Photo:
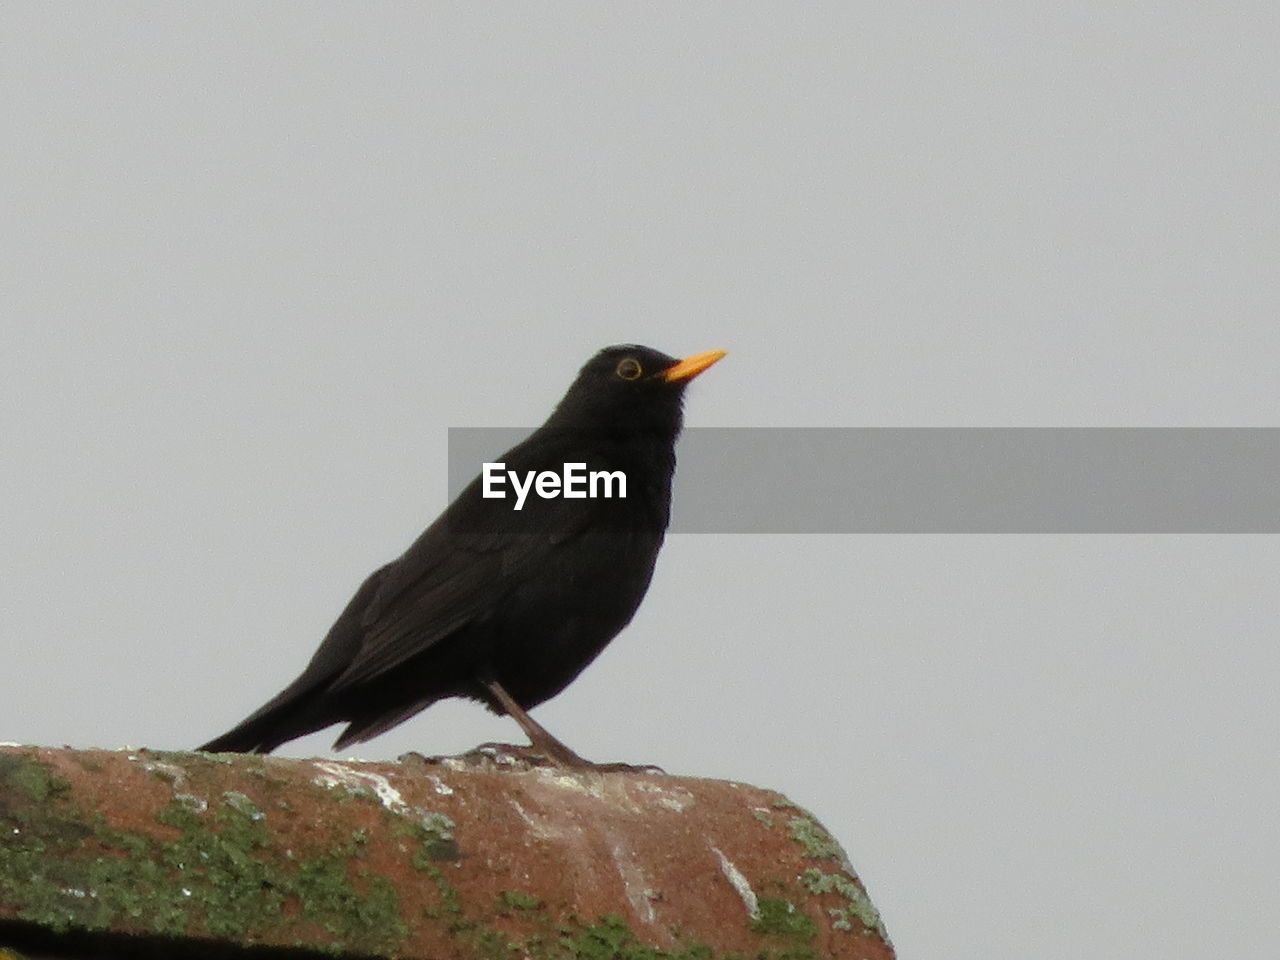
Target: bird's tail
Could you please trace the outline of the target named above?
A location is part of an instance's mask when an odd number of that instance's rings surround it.
[[[205,752],[269,753],[285,742],[318,730],[333,723],[333,718],[317,717],[313,700],[308,695],[312,684],[301,682],[307,678],[301,678],[291,686],[230,730],[200,746],[197,750]]]
[[[241,753],[268,753],[291,737],[269,736],[268,731],[270,725],[267,721],[272,718],[264,717],[245,721],[222,735],[211,740],[196,749],[201,752],[224,753],[230,752]]]

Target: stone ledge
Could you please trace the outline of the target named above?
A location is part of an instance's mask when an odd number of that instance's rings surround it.
[[[0,947],[49,958],[177,956],[454,958],[700,960],[894,957],[878,915],[836,841],[807,813],[774,792],[736,783],[669,776],[653,770],[567,772],[531,764],[516,748],[482,750],[456,758],[407,757],[398,762],[298,760],[268,756],[56,749],[0,746]]]

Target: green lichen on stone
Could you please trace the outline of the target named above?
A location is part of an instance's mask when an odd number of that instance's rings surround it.
[[[64,779],[53,774],[38,760],[20,755],[4,754],[0,756],[0,787],[5,787],[23,792],[32,800],[39,804],[47,803],[50,799],[69,793],[70,784]]]
[[[559,951],[544,955],[548,958],[572,960],[712,960],[714,954],[711,948],[703,943],[697,942],[675,952],[663,950],[640,943],[620,915],[608,914],[600,917],[596,923],[576,929],[562,927],[558,943]]]
[[[244,755],[237,753],[213,753],[198,751],[164,750],[144,747],[136,751],[137,759],[156,759],[180,766],[193,767],[213,765],[232,766],[244,761]],[[129,759],[136,759],[132,755]]]
[[[257,803],[245,794],[238,791],[227,791],[222,794],[222,798],[226,804],[250,819],[255,821],[264,819],[265,815]]]
[[[439,880],[444,906],[427,910],[427,916],[445,924],[445,929],[459,947],[458,955],[495,960],[683,960],[715,960],[719,956],[711,947],[698,941],[690,941],[673,950],[666,950],[644,944],[620,916],[609,914],[589,923],[574,917],[557,923],[548,916],[544,903],[531,895],[517,891],[501,891],[495,900],[497,916],[532,926],[533,933],[517,934],[496,928],[486,921],[494,911],[482,908],[483,920],[469,917],[451,886],[441,876]],[[751,955],[751,960],[787,960],[793,955],[767,949]]]
[[[862,888],[849,877],[839,874],[827,874],[816,868],[810,868],[801,876],[801,881],[812,894],[836,893],[846,898],[848,905],[844,907],[831,908],[827,911],[833,919],[832,928],[847,931],[853,930],[853,922],[857,921],[864,927],[887,939],[887,934],[879,913]]]
[[[57,908],[63,899],[75,903],[85,898],[77,877],[55,862],[50,862],[51,853],[64,846],[77,846],[93,835],[93,829],[64,814],[65,800],[70,790],[69,784],[49,771],[44,764],[34,757],[0,753],[0,894],[5,902],[17,907],[23,919],[47,915],[58,917]]]
[[[812,816],[797,816],[790,819],[788,823],[793,839],[803,847],[805,856],[809,858],[829,858],[841,861],[845,859],[843,851],[839,845],[823,827]]]
[[[762,933],[768,933],[807,938],[815,936],[819,930],[815,921],[789,901],[781,898],[761,898],[758,902],[757,912],[751,923],[753,930]]]
[[[367,800],[371,799],[376,800],[376,794],[362,787],[353,787],[341,782],[323,783],[322,785],[327,797],[327,802],[340,803],[344,804],[361,799]]]
[[[544,955],[533,947],[541,946],[541,937],[530,937],[523,944],[512,940],[510,935],[481,920],[468,916],[458,890],[444,875],[442,868],[433,862],[419,867],[435,884],[439,897],[439,906],[424,908],[424,916],[442,925],[444,931],[462,948],[461,955],[489,960],[510,960],[514,957],[522,957],[526,960],[542,960]],[[542,912],[523,914],[527,918],[533,918],[542,926],[549,929],[549,923]],[[509,899],[500,894],[496,901],[499,915],[512,916],[511,910],[503,912],[502,907]],[[524,904],[526,895],[516,894],[508,902]],[[535,905],[540,906],[540,902],[530,898]],[[492,911],[484,911],[486,918]]]
[[[375,831],[334,826],[326,847],[288,852],[267,827],[291,822],[287,798],[269,776],[241,780],[250,792],[179,793],[156,815],[153,829],[127,832],[110,829],[102,816],[75,809],[68,784],[49,774],[38,760],[0,755],[0,892],[26,919],[53,929],[127,929],[169,935],[224,936],[241,942],[302,940],[318,927],[329,932],[334,952],[399,953],[409,936],[397,891],[389,881],[365,868]],[[618,915],[566,920],[526,890],[502,890],[495,899],[472,904],[449,878],[461,855],[450,817],[419,808],[383,809],[382,822],[401,838],[402,854],[439,895],[423,912],[451,942],[456,955],[501,960],[812,960],[818,923],[797,905],[801,892],[840,894],[846,901],[828,911],[837,930],[858,923],[877,929],[878,916],[860,888],[842,876],[809,869],[801,878],[763,884],[768,891],[750,924],[761,943],[743,954],[723,953],[697,941],[679,939],[665,950],[647,945]],[[765,827],[786,826],[808,856],[842,858],[838,845],[806,812],[780,798],[751,812]],[[337,802],[365,794],[338,786],[329,793]],[[182,753],[174,761],[222,763],[222,759]]]
[[[140,886],[174,921],[158,932],[181,933],[188,923],[188,913],[213,936],[234,936],[264,923],[265,917],[278,913],[285,900],[285,884],[276,867],[260,856],[270,839],[258,807],[246,795],[224,795],[223,802],[210,808],[197,797],[176,795],[167,807],[157,813],[155,820],[180,832],[175,841],[160,846],[158,860],[164,874]],[[166,893],[177,894],[166,901]],[[172,886],[164,881],[172,876]]]
[[[443,814],[420,811],[417,820],[402,820],[397,827],[397,832],[407,836],[417,844],[411,856],[411,865],[416,869],[425,870],[434,863],[444,861],[458,861],[462,856],[453,832],[456,826],[452,819]]]
[[[440,902],[438,907],[429,907],[424,909],[424,915],[433,920],[447,920],[453,924],[463,913],[458,889],[446,878],[438,865],[427,860],[420,862],[415,861],[414,866],[428,876],[436,887]]]
[[[342,944],[370,948],[390,946],[406,938],[410,930],[400,914],[398,894],[393,884],[384,877],[367,870],[355,870],[363,888],[359,890],[353,885],[347,863],[348,853],[342,849],[301,863],[290,887],[288,892],[298,897],[304,917],[320,924]]]
[[[0,802],[0,828],[6,840],[0,847],[0,890],[22,919],[56,931],[130,928],[170,936],[194,934],[254,939],[293,921],[282,919],[282,906],[296,902],[299,918],[331,931],[336,949],[368,951],[391,949],[408,937],[396,890],[385,878],[354,867],[368,838],[356,834],[313,857],[274,858],[261,806],[246,794],[230,790],[213,804],[191,794],[175,796],[154,818],[175,833],[169,837],[109,829],[100,816],[89,816],[65,800],[66,791],[33,760],[0,755],[0,786],[23,791],[30,799],[17,804]]]
[[[176,773],[172,770],[157,766],[153,766],[148,772],[154,777],[169,785],[176,785],[180,778],[180,774]]]
[[[497,906],[500,911],[531,911],[539,909],[542,905],[542,901],[537,897],[523,891],[511,890],[501,890],[497,897]]]

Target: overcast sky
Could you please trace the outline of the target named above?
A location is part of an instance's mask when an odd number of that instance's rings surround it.
[[[718,347],[731,353],[688,390],[687,423],[700,426],[1280,426],[1280,170],[1280,17],[1274,4],[1029,4],[5,4],[1,10],[0,321],[0,610],[3,614],[0,739],[39,744],[189,748],[224,730],[293,679],[364,575],[400,552],[445,504],[448,427],[537,425],[596,348],[634,340],[677,355]],[[813,810],[846,845],[904,958],[1274,957],[1280,884],[1277,601],[1280,540],[1270,536],[679,536],[670,537],[641,613],[592,668],[535,716],[582,754],[775,787]],[[361,756],[456,752],[488,739],[520,740],[514,723],[454,701],[360,747]],[[332,731],[287,744],[285,755],[324,753]]]

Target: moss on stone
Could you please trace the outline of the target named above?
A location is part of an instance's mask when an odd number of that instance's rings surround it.
[[[801,881],[810,892],[816,894],[837,893],[847,900],[847,906],[829,909],[833,929],[848,931],[853,929],[853,921],[887,939],[887,933],[879,913],[861,886],[850,878],[841,874],[827,874],[816,868],[810,868],[801,876]]]
[[[502,890],[497,897],[497,906],[500,911],[531,911],[539,909],[542,905],[542,901],[534,895],[516,890]]]
[[[845,858],[844,852],[839,845],[823,827],[811,816],[793,816],[788,822],[793,839],[803,847],[805,856],[811,858],[830,858],[843,862]]]
[[[444,875],[439,865],[428,861],[420,863],[415,861],[414,866],[423,872],[434,882],[439,898],[439,906],[425,908],[424,913],[428,918],[438,920],[445,919],[453,922],[463,913],[458,889]]]
[[[70,784],[64,779],[49,772],[47,768],[37,760],[19,755],[3,754],[0,758],[0,784],[22,792],[38,804],[44,804],[52,798],[66,794],[70,789]]]
[[[649,960],[712,960],[714,953],[708,945],[696,942],[674,952],[646,945],[639,941],[622,918],[615,914],[605,914],[592,924],[575,928],[563,927],[557,944],[558,952],[545,954],[546,960]]]
[[[778,898],[761,898],[758,902],[757,914],[752,920],[752,928],[758,932],[808,938],[815,936],[818,931],[815,921],[789,900]]]
[[[409,837],[416,845],[411,857],[411,865],[416,869],[425,871],[435,863],[443,861],[457,862],[461,857],[461,852],[453,833],[455,823],[444,814],[425,813],[416,820],[402,820],[396,830]]]
[[[7,840],[0,848],[0,887],[20,918],[60,933],[72,928],[91,931],[127,928],[168,936],[195,934],[253,939],[298,920],[281,917],[285,902],[296,902],[301,919],[329,930],[338,949],[373,951],[391,948],[408,937],[396,890],[386,879],[349,865],[363,843],[354,835],[315,856],[294,860],[269,856],[265,815],[256,800],[232,790],[211,805],[192,795],[177,795],[154,818],[176,834],[172,839],[110,829],[97,817],[87,816],[66,799],[68,788],[33,759],[0,755],[0,783],[26,794],[25,802],[0,804],[0,823]]]
[[[398,854],[422,875],[428,904],[413,925],[425,915],[451,943],[452,955],[504,960],[517,956],[535,960],[811,960],[822,914],[803,894],[837,894],[845,899],[827,911],[836,930],[862,925],[882,933],[879,917],[859,885],[842,874],[809,869],[799,878],[763,879],[756,915],[740,920],[759,936],[758,946],[735,955],[680,936],[667,950],[647,945],[619,915],[568,919],[528,891],[509,889],[474,903],[448,878],[462,855],[450,817],[418,807],[394,806],[370,792],[338,785],[325,788],[334,803],[374,804],[382,825],[366,830],[338,811],[327,839],[321,823],[307,824],[307,850],[285,850],[275,829],[277,822],[292,824],[289,795],[269,767],[253,768],[237,782],[246,792],[174,793],[151,825],[135,830],[112,830],[102,815],[77,808],[68,785],[33,757],[0,754],[0,892],[24,919],[51,930],[132,931],[167,936],[216,936],[240,942],[295,942],[313,949],[381,954],[401,952],[411,934],[394,884],[369,869],[371,837],[401,838]],[[806,857],[844,859],[838,845],[808,813],[776,794],[751,814],[768,828],[787,829]],[[159,779],[174,789],[186,784],[181,769],[225,764],[229,759],[198,754],[168,754]],[[318,930],[328,933],[328,943],[316,943]],[[365,810],[359,812],[357,823],[370,823]],[[226,785],[226,774],[219,769],[217,783]]]

